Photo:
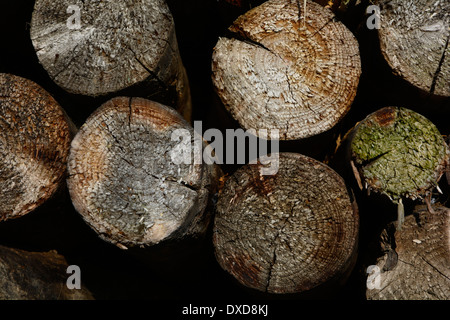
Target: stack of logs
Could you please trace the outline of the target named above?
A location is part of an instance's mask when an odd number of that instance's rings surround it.
[[[450,160],[450,150],[438,127],[421,113],[404,105],[381,105],[370,112],[351,113],[364,93],[364,57],[354,33],[339,18],[353,14],[365,26],[367,16],[358,13],[368,2],[275,0],[261,1],[219,1],[217,6],[237,6],[244,11],[216,41],[211,57],[209,80],[219,108],[243,130],[277,130],[281,151],[272,155],[278,170],[266,175],[263,162],[258,160],[235,169],[203,159],[209,144],[192,125],[198,116],[186,70],[183,63],[171,10],[177,4],[164,0],[108,1],[36,0],[31,17],[29,35],[41,71],[61,99],[57,99],[36,82],[12,73],[0,73],[0,193],[0,227],[46,210],[66,194],[79,219],[115,255],[125,249],[131,262],[136,256],[154,271],[181,272],[180,279],[195,273],[194,257],[213,255],[223,277],[231,277],[237,286],[256,296],[335,297],[352,281],[355,291],[363,291],[366,299],[450,299],[450,209],[436,202],[436,192],[446,193],[441,181]],[[379,49],[391,71],[426,100],[448,103],[450,74],[448,0],[375,1],[380,9]],[[72,290],[66,284],[69,261],[56,251],[33,252],[28,248],[8,248],[25,230],[0,241],[0,299],[95,299],[95,286]],[[80,124],[70,118],[77,109],[64,106],[69,96],[77,103],[84,101],[99,102]],[[322,160],[303,154],[304,149],[322,148],[317,143],[332,139],[334,146]],[[370,235],[364,233],[371,222],[376,226]],[[369,252],[373,239],[380,249]],[[200,242],[200,253],[194,250]]]

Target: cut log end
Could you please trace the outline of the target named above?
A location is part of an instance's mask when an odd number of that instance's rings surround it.
[[[381,250],[386,253],[377,260],[376,266],[380,272],[370,274],[367,280],[368,288],[366,292],[367,299],[372,300],[450,300],[450,209],[443,207],[435,207],[435,213],[430,213],[424,204],[416,207],[413,214],[406,217],[401,231],[388,227],[383,231],[380,242]]]
[[[245,286],[268,293],[297,293],[306,291],[324,283],[333,278],[340,278],[351,268],[357,246],[359,218],[352,204],[343,179],[329,167],[315,160],[298,154],[282,153],[279,159],[279,172],[272,176],[261,176],[260,165],[246,165],[228,179],[219,197],[214,227],[214,242],[216,258],[221,266]]]
[[[0,221],[23,216],[38,207],[52,196],[64,180],[66,169],[66,164],[73,132],[73,125],[57,102],[43,89],[32,81],[9,74],[0,74],[0,155],[1,159],[0,172],[0,192],[2,196],[0,200]]]
[[[449,149],[435,125],[418,113],[404,108],[386,107],[375,112],[368,116],[355,127],[351,143],[351,155],[363,183],[370,189],[386,195],[396,202],[402,197],[414,199],[426,196],[437,184],[444,172],[449,159]]]
[[[347,113],[355,97],[361,72],[358,43],[351,32],[341,22],[336,21],[332,12],[313,2],[307,1],[308,12],[306,16],[295,0],[286,1],[270,0],[239,17],[229,29],[236,35],[236,39],[220,38],[215,48],[212,59],[213,79],[216,90],[224,105],[245,129],[280,129],[280,139],[289,140],[304,138],[318,134],[330,129]]]
[[[413,85],[428,93],[440,96],[450,96],[450,88],[449,84],[450,74],[450,48],[449,44],[450,34],[450,20],[447,14],[450,10],[450,2],[446,0],[397,0],[391,1],[379,0],[374,2],[380,6],[380,16],[381,20],[379,34],[381,50],[386,60],[395,73]]]
[[[71,93],[93,97],[116,93],[132,88],[138,88],[140,96],[149,96],[177,109],[188,118],[190,117],[190,104],[189,83],[179,53],[173,18],[167,5],[164,0],[114,1],[77,1],[67,0],[56,2],[49,0],[38,0],[35,4],[31,22],[31,38],[40,62],[51,78],[61,87]]]
[[[73,141],[68,165],[69,173],[68,186],[74,205],[84,218],[102,238],[123,248],[134,246],[149,246],[165,240],[181,238],[189,234],[203,232],[208,221],[205,217],[205,211],[215,178],[214,167],[201,164],[175,164],[172,158],[172,153],[180,142],[172,138],[172,133],[176,130],[183,130],[193,136],[193,130],[189,125],[178,113],[163,105],[145,99],[120,97],[111,100],[102,106],[86,121]]]

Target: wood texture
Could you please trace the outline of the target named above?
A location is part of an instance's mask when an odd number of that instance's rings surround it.
[[[117,97],[105,103],[90,116],[73,141],[68,165],[69,173],[68,186],[74,206],[87,222],[102,238],[123,248],[156,244],[164,240],[177,240],[187,236],[193,236],[204,232],[209,222],[209,216],[205,210],[214,191],[215,181],[219,178],[220,170],[214,165],[207,165],[203,163],[176,164],[172,159],[171,153],[180,142],[172,140],[172,133],[178,129],[186,130],[194,140],[194,131],[178,113],[163,105],[140,98]],[[193,143],[189,151],[195,148]]]
[[[188,79],[179,54],[174,23],[170,12],[164,0],[114,1],[67,1],[39,0],[35,3],[31,24],[31,38],[40,62],[53,80],[62,88],[72,93],[90,96],[97,96],[118,92],[122,90],[132,88],[142,96],[158,100],[179,110],[188,119],[190,115],[191,104]],[[73,19],[68,11],[69,6],[79,7],[80,29],[68,28]]]
[[[383,254],[376,263],[381,272],[379,276],[380,287],[371,290],[367,289],[366,295],[369,300],[450,300],[450,210],[444,207],[437,207],[434,214],[429,212],[424,205],[416,207],[414,214],[406,217],[405,222],[401,231],[397,231],[393,228],[387,228],[383,231],[380,241],[381,248]]]
[[[289,140],[304,138],[321,133],[333,127],[348,111],[355,97],[361,71],[358,43],[351,32],[340,22],[336,20],[332,11],[308,0],[306,15],[299,1],[291,0],[270,0],[239,17],[229,29],[234,34],[234,38],[220,38],[215,47],[212,60],[213,80],[217,92],[223,103],[240,125],[247,129],[280,129],[280,139]]]
[[[261,291],[271,293],[299,293],[316,287],[330,280],[341,277],[352,268],[357,247],[359,220],[356,205],[352,202],[342,178],[326,165],[300,154],[280,153],[279,170],[275,176],[260,176],[260,165],[245,165],[228,179],[219,196],[214,226],[214,237],[215,255],[222,268],[231,274],[243,285]]]
[[[65,179],[67,157],[69,153],[70,141],[76,130],[64,111],[54,99],[42,88],[30,80],[9,74],[0,74],[0,195],[0,221],[23,216],[36,208],[51,197]]]
[[[413,199],[422,198],[428,195],[437,184],[443,174],[449,159],[449,149],[439,131],[433,123],[421,115],[409,109],[393,107],[385,107],[369,115],[354,128],[351,137],[351,157],[357,172],[357,179],[361,181],[361,186],[386,195],[396,202],[403,197]]]
[[[394,72],[415,86],[429,93],[441,96],[450,96],[450,49],[449,45],[450,33],[450,2],[446,0],[378,0],[374,2],[380,6],[381,28],[379,32],[381,51]]]
[[[69,290],[66,284],[67,280],[70,276],[67,272],[68,264],[63,257],[55,251],[43,252],[31,252],[4,247],[0,245],[0,300],[92,300],[93,297],[89,290],[82,285],[80,289]]]

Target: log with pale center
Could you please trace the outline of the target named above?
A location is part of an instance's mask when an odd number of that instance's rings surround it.
[[[172,15],[164,0],[115,1],[66,1],[38,0],[35,4],[31,22],[30,35],[39,61],[52,79],[62,88],[71,93],[89,96],[97,96],[116,93],[132,87],[141,96],[159,100],[168,105],[175,107],[189,119],[190,113],[190,96],[188,80],[179,52]]]
[[[180,142],[172,137],[174,130],[185,130],[194,140],[194,130],[175,110],[155,102],[140,98],[117,97],[107,102],[94,112],[80,129],[72,143],[68,165],[69,174],[68,185],[73,204],[89,225],[105,240],[125,249],[134,246],[150,246],[165,240],[178,240],[188,236],[195,236],[204,232],[210,218],[206,209],[219,173],[216,166],[202,163],[178,163],[173,160],[173,154]],[[196,144],[192,144],[188,152],[194,152]]]

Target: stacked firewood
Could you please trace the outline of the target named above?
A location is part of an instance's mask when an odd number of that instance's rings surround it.
[[[443,0],[342,1],[278,0],[258,1],[196,1],[154,0],[122,1],[35,0],[34,5],[19,9],[20,3],[1,6],[11,32],[0,46],[0,299],[61,299],[199,297],[340,297],[375,299],[450,299],[450,209],[446,208],[450,188],[446,182],[450,153],[446,137],[450,104],[449,3]]]

